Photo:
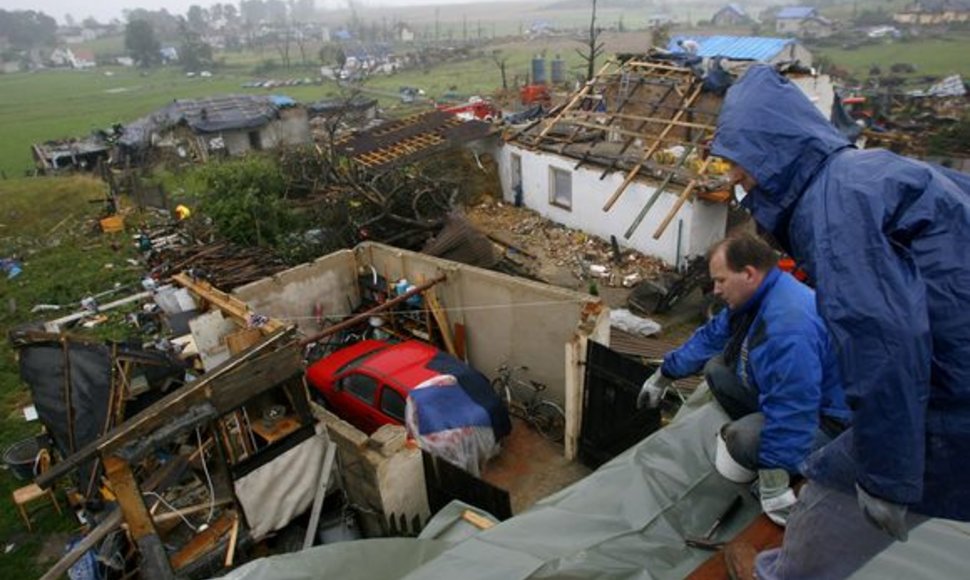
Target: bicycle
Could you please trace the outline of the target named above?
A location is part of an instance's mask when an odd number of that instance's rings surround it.
[[[524,381],[513,376],[513,369],[503,363],[497,370],[497,377],[490,382],[493,389],[506,405],[511,415],[524,420],[537,430],[540,435],[549,440],[558,443],[563,441],[566,421],[563,409],[557,403],[541,398],[540,393],[548,388],[545,384],[532,380]],[[528,371],[527,366],[516,367],[516,371]]]

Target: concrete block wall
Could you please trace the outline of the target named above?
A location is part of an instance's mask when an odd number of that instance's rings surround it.
[[[367,537],[379,537],[387,534],[387,517],[404,515],[409,522],[416,517],[425,523],[430,516],[425,486],[421,453],[416,446],[407,444],[405,429],[400,426],[384,426],[370,437],[320,406],[314,405],[315,415],[325,424],[332,442],[337,445],[337,463],[343,488],[350,502],[356,507],[361,527]]]

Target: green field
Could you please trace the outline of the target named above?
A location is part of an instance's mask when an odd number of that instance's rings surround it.
[[[75,311],[81,298],[112,288],[116,282],[127,284],[138,280],[140,272],[125,261],[135,253],[126,234],[105,235],[95,231],[94,226],[102,205],[88,201],[104,197],[104,185],[98,180],[85,177],[62,177],[56,178],[8,179],[0,182],[0,257],[21,256],[24,271],[12,280],[0,274],[0,294],[3,298],[0,314],[0,394],[0,449],[6,449],[12,442],[40,433],[39,422],[26,423],[21,409],[31,401],[27,390],[21,383],[14,353],[6,337],[9,330],[17,324],[51,318]],[[37,560],[58,557],[68,533],[78,528],[70,514],[59,518],[52,507],[39,510],[33,519],[35,533],[28,534],[10,499],[12,490],[26,484],[4,470],[0,475],[0,545],[9,546],[9,553],[0,556],[0,569],[4,578],[37,578],[44,572],[50,563]],[[32,306],[42,303],[67,305],[56,313],[31,314]],[[122,326],[114,324],[114,332]]]
[[[910,63],[916,67],[915,76],[933,75],[942,76],[953,74],[961,74],[965,77],[970,77],[970,58],[966,58],[970,51],[970,34],[954,34],[947,38],[934,38],[906,41],[895,41],[863,46],[852,50],[841,48],[821,48],[813,50],[816,54],[828,57],[837,65],[850,71],[855,75],[865,77],[872,66],[877,64],[886,73],[891,65],[897,63]]]

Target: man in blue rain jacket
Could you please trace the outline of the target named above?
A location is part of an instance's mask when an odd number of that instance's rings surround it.
[[[816,284],[818,306],[836,348],[853,427],[809,458],[805,471],[810,479],[789,522],[783,548],[760,555],[756,563],[759,577],[833,578],[847,576],[928,516],[970,521],[970,259],[970,181],[966,176],[882,150],[856,150],[816,109],[799,89],[768,66],[752,67],[726,94],[711,152],[734,163],[752,215],[797,260]]]
[[[783,526],[796,499],[790,487],[790,476],[799,474],[800,466],[808,454],[842,432],[850,417],[838,375],[836,360],[823,323],[816,311],[814,291],[776,267],[777,255],[767,244],[751,235],[730,236],[712,248],[709,257],[710,276],[714,282],[714,292],[729,306],[697,331],[681,347],[667,354],[657,372],[644,384],[638,404],[657,403],[661,391],[674,379],[695,374],[703,368],[710,390],[733,421],[721,429],[731,461],[758,475],[762,509],[774,521]]]

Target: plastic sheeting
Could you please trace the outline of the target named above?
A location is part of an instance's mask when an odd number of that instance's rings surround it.
[[[258,540],[271,532],[282,528],[309,507],[316,491],[328,441],[326,435],[320,432],[323,427],[319,426],[317,435],[303,442],[267,463],[235,481],[234,486],[236,496],[242,506],[253,537]]]
[[[760,512],[744,485],[732,484],[715,473],[713,463],[716,430],[728,419],[702,384],[669,427],[656,432],[586,478],[535,505],[532,509],[445,549],[429,540],[363,540],[253,562],[230,575],[234,579],[370,578],[439,579],[609,578],[622,579],[683,578],[713,554],[685,546],[684,537],[703,534],[738,493],[745,501],[738,513],[724,524],[713,539],[731,539]],[[970,526],[936,519],[912,531],[909,543],[895,545],[864,567],[856,578],[964,578],[966,569],[962,557],[970,547]]]
[[[411,391],[407,400],[405,412],[407,430],[410,436],[416,439],[421,448],[479,477],[483,465],[500,451],[487,410],[472,400],[453,375],[439,375],[420,384]]]

